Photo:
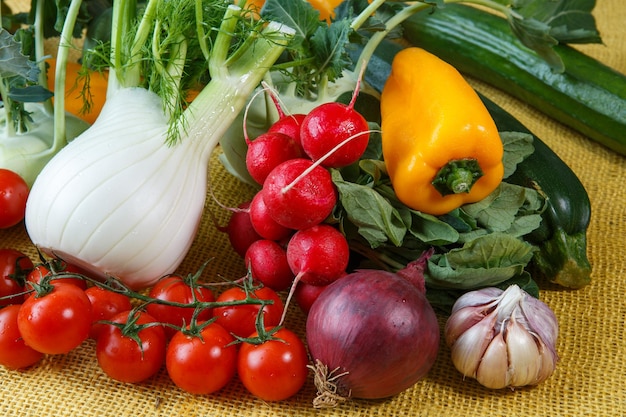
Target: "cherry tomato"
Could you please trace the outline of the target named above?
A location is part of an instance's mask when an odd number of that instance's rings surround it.
[[[169,376],[178,387],[192,394],[209,394],[219,390],[232,380],[236,372],[237,346],[233,344],[234,338],[228,331],[218,324],[214,322],[202,328],[199,336],[191,336],[179,331],[172,338],[168,346],[166,354],[166,368]]]
[[[24,281],[27,275],[32,269],[34,265],[28,256],[17,250],[13,249],[0,249],[0,306],[12,304],[19,304],[23,302],[24,297],[21,293],[25,291]]]
[[[83,290],[73,285],[62,283],[54,283],[52,290],[44,295],[32,294],[22,303],[18,316],[18,326],[25,343],[34,349],[43,353],[52,354],[59,354],[66,353],[77,347],[88,337],[91,324],[91,304]]]
[[[130,316],[134,324],[124,326],[127,330],[123,332],[117,325],[107,324],[103,327],[96,343],[96,355],[99,366],[109,377],[122,382],[135,383],[145,380],[157,373],[164,363],[166,347],[166,336],[162,325],[158,324],[143,326],[148,324],[157,323],[155,318],[144,312],[138,311],[126,311],[118,314],[112,318],[111,323],[126,324]],[[134,333],[139,339],[140,343],[131,337]]]
[[[256,331],[256,320],[261,306],[258,304],[242,304],[244,305],[222,306],[214,308],[213,314],[219,324],[230,332],[240,337],[247,337]],[[273,304],[266,305],[263,309],[265,326],[273,327],[279,324],[284,308],[284,304],[276,292],[268,287],[260,287],[251,292],[251,297],[263,300],[272,300]],[[216,301],[219,302],[228,302],[246,299],[246,294],[243,288],[239,287],[232,287],[220,294]]]
[[[211,302],[215,301],[215,297],[212,291],[208,288],[200,286],[196,286],[192,293],[192,287],[183,277],[176,275],[170,275],[160,279],[150,290],[149,295],[152,298],[165,301],[185,304],[189,304],[195,301],[206,302]],[[182,307],[177,307],[163,304],[151,303],[146,307],[146,311],[161,323],[168,323],[180,328],[190,323],[195,309],[191,307],[186,308]],[[197,315],[196,320],[201,321],[208,320],[212,314],[211,309],[205,309]],[[176,329],[166,325],[166,336],[171,337],[176,333]]]
[[[44,354],[33,349],[25,343],[18,329],[18,313],[20,309],[20,305],[10,305],[0,309],[0,364],[11,369],[22,369],[34,365],[43,358]]]
[[[84,291],[91,303],[92,307],[92,325],[89,333],[89,337],[97,340],[98,336],[105,324],[99,322],[103,320],[109,320],[119,313],[131,310],[132,306],[129,297],[123,294],[117,293],[97,286],[93,286]]]
[[[26,279],[27,285],[30,281],[32,283],[40,284],[43,277],[52,275],[51,268],[55,274],[75,274],[86,275],[85,271],[78,267],[64,262],[65,261],[54,259],[49,261],[52,265],[39,264],[27,275]],[[52,283],[61,282],[74,285],[84,290],[87,288],[87,284],[86,280],[79,277],[67,277],[65,278],[54,278],[49,281]]]
[[[26,182],[15,172],[5,169],[0,168],[0,229],[9,228],[21,222],[24,218],[27,198],[29,193],[29,188]]]
[[[281,340],[269,340],[260,344],[242,343],[239,350],[237,368],[239,378],[248,391],[254,395],[266,401],[278,401],[286,399],[297,393],[303,386],[306,381],[308,359],[305,345],[296,334],[285,328],[281,328],[273,336]]]

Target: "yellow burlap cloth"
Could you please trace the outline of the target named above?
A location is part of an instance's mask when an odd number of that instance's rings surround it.
[[[525,389],[493,391],[485,389],[472,380],[464,380],[451,363],[448,349],[442,345],[438,359],[430,373],[412,388],[390,399],[382,401],[350,401],[333,410],[314,410],[311,405],[315,390],[311,381],[292,399],[277,403],[267,403],[253,398],[236,379],[219,393],[208,396],[189,395],[175,387],[164,370],[147,382],[135,385],[118,383],[108,378],[97,366],[93,341],[88,341],[67,355],[50,356],[31,369],[19,372],[0,369],[0,416],[64,417],[183,416],[187,417],[234,416],[463,416],[542,416],[626,416],[626,342],[622,339],[626,317],[626,267],[624,263],[626,252],[626,159],[587,139],[503,93],[473,81],[477,88],[516,116],[560,155],[579,176],[587,189],[592,203],[592,219],[588,234],[588,254],[594,269],[592,285],[576,291],[551,288],[542,290],[542,298],[555,312],[559,319],[560,331],[557,347],[561,359],[553,376],[540,386]],[[219,276],[238,278],[245,272],[241,259],[232,252],[226,236],[215,229],[211,217],[206,215],[195,243],[180,270],[185,273],[194,271],[207,259],[214,258],[203,275],[209,279]],[[594,13],[605,45],[585,46],[581,49],[626,74],[626,11],[621,0],[600,0]],[[237,182],[215,162],[210,171],[217,198],[226,206],[234,206],[252,196],[253,190]],[[0,230],[0,246],[16,248],[29,254],[35,260],[35,252],[22,225],[8,230]],[[303,317],[294,305],[290,311],[288,325],[302,332]],[[223,225],[229,214],[208,198],[207,207]]]

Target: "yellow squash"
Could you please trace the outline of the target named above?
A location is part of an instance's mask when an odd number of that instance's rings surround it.
[[[464,204],[481,200],[493,191],[503,179],[503,146],[495,123],[477,94],[457,70],[436,56],[420,48],[412,47],[400,51],[394,59],[390,75],[382,91],[381,104],[383,154],[388,173],[398,199],[408,207],[434,215],[442,215]]]

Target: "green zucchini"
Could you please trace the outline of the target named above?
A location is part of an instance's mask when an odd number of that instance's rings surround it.
[[[591,208],[589,197],[583,185],[570,167],[539,138],[533,135],[534,152],[518,165],[515,173],[505,181],[520,185],[532,186],[540,190],[548,198],[547,209],[543,212],[541,226],[525,239],[538,248],[532,263],[537,272],[552,282],[570,288],[580,288],[590,283],[591,267],[587,255],[586,235],[590,220]],[[375,52],[368,64],[364,79],[371,87],[380,92],[390,72],[392,59],[402,47],[398,44],[391,42],[384,42]],[[489,99],[480,95],[500,131],[514,131],[532,134],[521,122]]]
[[[571,288],[581,288],[590,282],[591,266],[587,256],[586,235],[590,220],[591,208],[589,197],[583,185],[575,174],[543,141],[533,135],[534,152],[520,163],[513,174],[505,180],[510,183],[535,188],[548,197],[546,209],[543,213],[540,227],[524,238],[539,249],[533,257],[532,263],[536,270],[552,282]],[[481,97],[500,131],[512,131],[533,134],[524,125],[503,109],[482,95]]]
[[[518,98],[573,129],[621,154],[626,156],[626,76],[608,67],[575,49],[565,45],[557,45],[553,48],[561,57],[565,65],[564,73],[556,73],[536,54],[520,42],[510,29],[506,19],[469,6],[458,4],[447,4],[432,13],[416,13],[403,24],[405,38],[412,44],[428,50],[454,66],[460,71],[496,87]]]

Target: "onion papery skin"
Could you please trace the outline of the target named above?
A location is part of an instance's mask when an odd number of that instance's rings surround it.
[[[153,93],[141,88],[127,88],[119,91],[107,100],[99,117],[92,127],[61,150],[44,168],[32,187],[27,204],[25,219],[28,234],[34,244],[46,253],[52,254],[102,277],[109,276],[117,277],[131,288],[143,288],[151,285],[164,275],[173,272],[183,260],[195,237],[205,202],[208,158],[200,141],[189,138],[169,146],[165,144],[168,127],[167,119],[162,110],[161,100]]]
[[[430,370],[436,359],[439,348],[440,331],[435,313],[422,292],[400,276],[389,272],[370,270],[359,270],[340,279],[329,285],[311,307],[306,324],[307,343],[314,362],[320,362],[336,375],[346,373],[336,379],[337,392],[340,396],[367,399],[378,399],[393,396],[412,386]]]

